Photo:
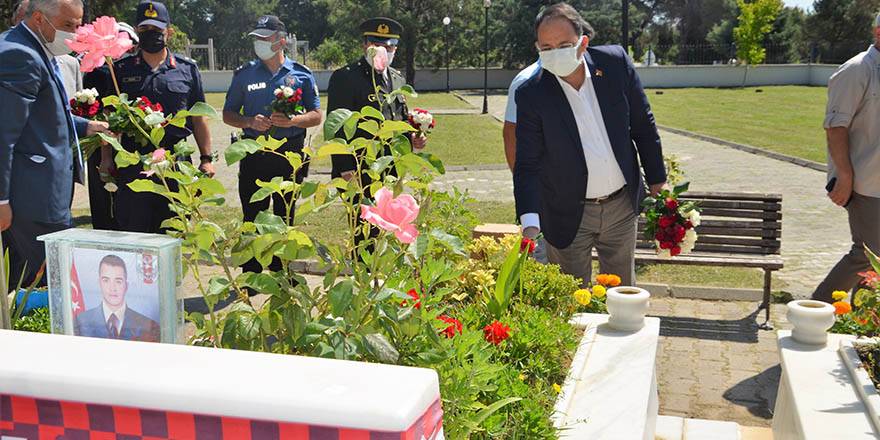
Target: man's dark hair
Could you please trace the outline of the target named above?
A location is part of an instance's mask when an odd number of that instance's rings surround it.
[[[559,18],[567,20],[572,26],[578,35],[585,35],[591,39],[595,36],[595,32],[591,25],[585,20],[575,8],[564,2],[560,2],[542,9],[537,16],[535,20],[534,30],[536,35],[541,24],[549,20]]]
[[[112,254],[107,254],[109,255],[104,256],[100,262],[99,267],[100,272],[100,267],[105,265],[109,266],[120,267],[122,268],[127,278],[127,269],[124,260],[117,256]]]

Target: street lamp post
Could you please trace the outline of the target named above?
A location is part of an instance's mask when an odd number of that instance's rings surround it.
[[[487,115],[488,111],[488,56],[489,46],[488,25],[489,9],[491,5],[491,0],[484,0],[483,4],[485,12],[484,33],[485,44],[484,55],[484,87],[483,106],[482,113]]]
[[[451,22],[451,18],[447,16],[442,20],[444,32],[445,48],[446,77],[446,92],[450,94],[450,69],[449,48],[449,44],[448,29]]]

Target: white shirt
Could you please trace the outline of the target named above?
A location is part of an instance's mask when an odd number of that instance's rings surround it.
[[[120,333],[123,326],[124,318],[126,310],[126,305],[124,304],[117,311],[113,312],[110,310],[106,303],[102,301],[102,305],[105,321],[105,325],[109,325],[109,320],[111,315],[116,315],[118,321],[117,326],[117,334]]]
[[[540,59],[522,70],[516,75],[509,87],[504,121],[516,124],[517,112],[517,106],[515,100],[515,93],[519,86],[541,69]]]
[[[592,199],[603,197],[612,194],[626,185],[626,180],[615,157],[607,132],[586,61],[582,59],[582,63],[585,73],[585,81],[578,91],[560,77],[556,77],[567,99],[577,124],[580,139],[588,172],[585,198]],[[534,227],[540,229],[540,221],[538,213],[526,213],[521,216],[521,224],[523,228]]]

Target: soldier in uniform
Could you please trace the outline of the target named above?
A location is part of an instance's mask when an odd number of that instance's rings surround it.
[[[114,65],[120,91],[133,99],[144,96],[154,103],[160,103],[166,116],[190,108],[196,103],[205,100],[200,74],[196,64],[193,60],[172,53],[166,46],[169,33],[170,18],[165,5],[157,1],[144,1],[137,6],[135,21],[139,40],[139,51],[136,55],[117,61]],[[167,199],[156,194],[144,192],[135,192],[128,188],[128,183],[143,177],[139,166],[131,166],[119,170],[117,179],[118,191],[114,201],[115,216],[121,231],[157,233],[161,231],[161,222],[173,216]],[[201,154],[199,170],[210,176],[214,175],[210,133],[207,121],[202,117],[189,117],[184,128],[165,126],[166,133],[160,147],[170,150],[180,141],[193,134]],[[145,148],[129,137],[123,137],[122,144],[126,150],[146,154],[151,154],[154,148],[150,143]],[[102,150],[101,173],[110,173],[113,162],[110,148],[105,146]],[[104,89],[112,90],[112,85]]]
[[[268,15],[259,18],[255,28],[249,35],[253,37],[254,50],[258,58],[242,66],[236,70],[226,97],[223,112],[223,122],[234,127],[244,129],[244,138],[255,139],[260,136],[269,135],[276,139],[287,139],[278,151],[282,153],[289,151],[300,153],[303,148],[307,128],[321,125],[320,101],[315,78],[308,68],[287,58],[284,51],[288,38],[285,25],[275,16]],[[251,202],[251,197],[260,189],[256,181],[271,181],[275,176],[290,180],[294,171],[286,159],[275,154],[257,153],[245,157],[239,164],[239,191],[244,221],[253,221],[259,212],[269,208],[269,198],[256,202]],[[304,113],[290,116],[270,110],[270,105],[275,99],[274,90],[284,86],[301,90],[300,104],[304,107]],[[285,202],[281,196],[273,195],[272,200],[273,214],[286,219],[292,225],[293,211],[288,215]],[[241,266],[244,272],[262,272],[262,267],[253,259]],[[308,163],[297,171],[296,180],[300,184],[308,174]],[[275,259],[269,269],[280,270],[280,261]]]
[[[381,111],[387,120],[404,121],[408,119],[408,111],[404,95],[398,95],[392,103],[380,106],[374,88],[374,79],[382,94],[387,94],[405,85],[405,77],[397,70],[390,67],[397,49],[403,28],[397,21],[387,18],[379,17],[366,20],[360,27],[363,37],[364,56],[352,63],[335,71],[330,78],[328,89],[328,113],[341,108],[357,111],[368,105]],[[351,179],[357,171],[354,157],[345,155],[332,155],[332,177],[341,177],[347,180]],[[389,58],[385,71],[379,71],[372,66],[373,60],[368,54],[370,47],[381,47],[386,48]],[[418,150],[424,148],[427,139],[422,135],[413,133],[410,138],[412,147]],[[372,182],[365,173],[361,175],[363,187],[367,188]],[[354,137],[373,138],[368,133],[358,130]],[[371,198],[369,191],[365,190],[365,197]],[[387,148],[384,155],[392,155]],[[345,136],[340,132],[339,137]]]

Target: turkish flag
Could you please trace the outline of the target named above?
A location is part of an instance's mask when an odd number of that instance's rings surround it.
[[[70,279],[71,303],[73,318],[75,319],[77,315],[85,310],[84,300],[77,273],[74,262],[71,266]]]

